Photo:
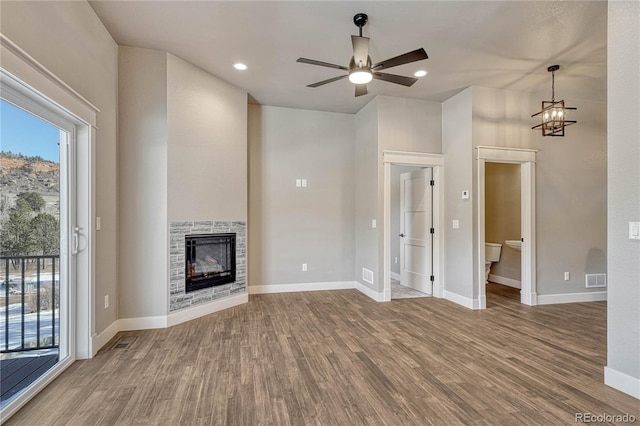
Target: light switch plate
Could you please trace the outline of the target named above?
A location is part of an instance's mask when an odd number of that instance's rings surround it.
[[[640,240],[640,222],[629,222],[629,239],[636,240]]]
[[[302,187],[307,187],[307,181],[306,179],[302,179]]]
[[[376,219],[372,219],[372,228],[376,228],[377,227],[377,223]]]
[[[452,223],[452,228],[455,229],[459,229],[460,227],[459,220],[453,220]]]
[[[296,187],[301,187],[301,179],[296,179]]]

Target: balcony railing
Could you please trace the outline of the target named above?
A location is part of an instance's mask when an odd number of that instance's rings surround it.
[[[48,255],[44,256],[0,256],[0,264],[2,269],[0,292],[0,326],[0,353],[7,353],[57,348],[59,344],[59,255]]]

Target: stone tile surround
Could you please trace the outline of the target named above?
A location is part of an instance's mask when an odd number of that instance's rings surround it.
[[[246,293],[246,221],[171,221],[169,225],[169,235],[170,239],[169,248],[169,313],[177,310],[195,306],[232,295]],[[236,282],[185,293],[185,236],[193,234],[214,234],[217,233],[236,233]]]

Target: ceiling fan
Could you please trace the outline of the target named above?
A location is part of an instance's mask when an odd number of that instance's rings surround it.
[[[429,57],[423,48],[418,49],[380,62],[373,64],[369,55],[369,37],[362,37],[362,27],[368,22],[368,16],[363,13],[357,13],[353,19],[354,23],[359,29],[359,36],[352,35],[353,54],[348,67],[305,58],[299,58],[297,62],[327,67],[347,71],[348,75],[343,75],[311,84],[307,86],[313,88],[347,78],[356,85],[355,92],[356,97],[367,94],[367,85],[373,78],[380,80],[398,84],[409,87],[413,85],[418,79],[416,78],[384,73],[380,71],[401,65],[426,59]]]

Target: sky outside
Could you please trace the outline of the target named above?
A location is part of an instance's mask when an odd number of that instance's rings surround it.
[[[0,151],[11,152],[15,154],[21,154],[25,156],[39,156],[47,160],[59,163],[59,141],[60,137],[58,128],[2,100],[0,103]]]

